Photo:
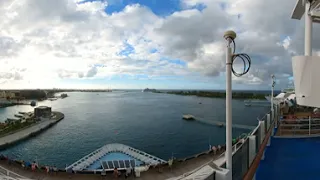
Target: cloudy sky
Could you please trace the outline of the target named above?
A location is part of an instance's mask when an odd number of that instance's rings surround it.
[[[287,87],[292,74],[291,56],[303,53],[304,21],[293,20],[289,19],[296,1],[290,0],[143,0],[19,0],[8,0],[0,2],[0,88],[114,88],[143,88],[148,87],[159,88],[225,89],[225,65],[224,53],[225,41],[222,36],[225,30],[232,29],[237,32],[238,36],[236,40],[238,53],[248,53],[252,59],[252,66],[250,72],[241,78],[233,77],[234,89],[269,89],[271,74],[276,74],[279,88]],[[316,42],[320,42],[320,36],[314,36],[314,54],[318,49]],[[314,34],[318,33],[319,26],[315,25]]]

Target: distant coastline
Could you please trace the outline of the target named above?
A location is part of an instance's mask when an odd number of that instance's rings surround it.
[[[166,91],[168,92],[162,91],[157,91],[154,93],[163,93],[179,95],[188,96],[208,97],[213,98],[224,98],[226,97],[226,93],[225,92],[201,91]],[[265,93],[243,92],[239,91],[232,93],[232,98],[237,99],[265,99],[265,95],[266,96],[270,94]]]

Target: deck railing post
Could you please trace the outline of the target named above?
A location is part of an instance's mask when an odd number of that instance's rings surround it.
[[[260,131],[261,135],[261,139],[260,142],[262,143],[265,137],[266,133],[265,128],[266,124],[265,121],[260,121],[260,129],[261,127]],[[262,160],[264,160],[265,155],[265,151],[264,151],[262,156],[261,159]]]
[[[249,145],[249,167],[250,165],[251,164],[253,160],[256,155],[256,138],[258,138],[254,135],[250,135],[249,137],[248,135]]]
[[[270,122],[271,124],[270,114],[267,114],[267,129],[268,131],[270,127],[271,129],[270,124],[271,126]],[[270,146],[271,137],[269,137],[268,140],[267,146]]]
[[[278,105],[275,106],[274,115],[274,119],[272,120],[276,121],[275,124],[275,128],[277,128],[278,120]]]
[[[309,116],[309,137],[311,134],[311,116]]]
[[[260,143],[262,143],[264,139],[265,135],[265,121],[259,121],[260,127]]]

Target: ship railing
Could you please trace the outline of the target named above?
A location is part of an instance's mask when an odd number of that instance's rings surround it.
[[[278,133],[278,137],[303,137],[316,136],[320,136],[320,118],[318,117],[306,116],[308,117],[300,118],[286,118],[281,120],[280,123]]]
[[[15,173],[1,166],[0,167],[0,179],[15,180],[23,179],[24,180],[32,180],[30,179],[25,177],[17,174],[18,173]]]
[[[238,177],[238,179],[251,180],[255,177],[256,172],[261,160],[264,159],[265,148],[271,144],[271,136],[274,136],[276,133],[279,125],[280,117],[280,108],[279,104],[274,105],[274,112],[271,111],[261,120],[259,122],[258,128],[249,135],[247,141],[248,143],[247,150],[238,154],[240,154],[239,159],[233,157],[233,163],[240,164],[240,162],[248,166],[243,167],[239,166],[233,166],[233,170],[239,173],[232,177]]]
[[[276,132],[278,125],[280,110],[279,105],[274,105],[274,112],[270,111],[261,118],[259,118],[259,122],[255,129],[249,133],[246,137],[242,138],[239,145],[235,147],[235,152],[233,153],[232,160],[232,172],[229,172],[226,167],[226,161],[225,156],[226,155],[222,154],[220,159],[215,160],[214,163],[219,166],[223,170],[215,170],[215,178],[218,180],[225,180],[229,179],[231,173],[232,173],[232,179],[239,179],[252,180],[259,165],[260,160],[264,158],[264,153],[265,147],[270,145],[271,141],[270,137],[274,135]]]
[[[230,173],[232,173],[232,179],[239,179],[252,180],[259,165],[261,158],[263,158],[265,146],[270,145],[270,136],[275,134],[277,129],[278,125],[280,110],[279,105],[274,105],[274,112],[270,111],[261,118],[259,118],[259,122],[255,129],[236,143],[233,147],[232,167],[232,172],[229,172],[226,167],[225,153],[222,153],[219,157],[214,160],[211,160],[199,167],[191,171],[180,176],[168,179],[169,180],[177,180],[198,179],[207,180],[211,179],[222,180],[230,180]],[[207,175],[211,172],[210,176]]]
[[[108,153],[113,152],[121,152],[133,157],[134,158],[151,165],[155,165],[160,164],[167,163],[167,162],[161,159],[144,152],[122,144],[118,144],[114,143],[116,144],[108,144],[96,150],[77,161],[66,168],[66,170],[70,169],[70,168],[76,171],[81,171],[85,169],[95,162]]]

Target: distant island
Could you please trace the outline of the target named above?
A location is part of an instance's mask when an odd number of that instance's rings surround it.
[[[218,98],[224,98],[226,97],[226,93],[225,92],[221,92],[203,91],[169,91],[165,92],[160,92],[161,93],[174,94],[178,95],[191,96],[205,97]],[[237,99],[265,99],[265,96],[268,94],[264,94],[249,92],[233,92],[232,94],[232,98]],[[157,92],[159,93],[159,91]]]
[[[0,99],[15,100],[44,100],[50,98],[62,98],[69,97],[64,93],[62,94],[58,97],[55,96],[55,94],[65,92],[112,92],[112,90],[108,89],[34,89],[8,90],[1,90],[0,88]]]
[[[142,91],[143,92],[151,92],[155,93],[159,92],[155,89],[151,89],[147,88]]]

